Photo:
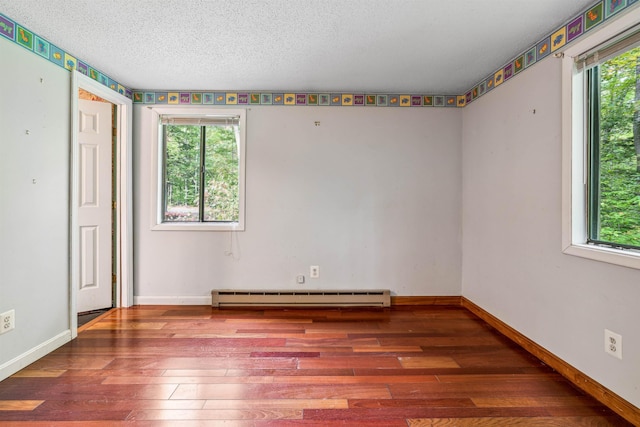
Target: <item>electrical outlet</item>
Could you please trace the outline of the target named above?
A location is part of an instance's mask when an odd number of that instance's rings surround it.
[[[610,355],[619,359],[622,359],[622,336],[607,329],[606,328],[604,332],[605,342],[605,352]]]
[[[310,278],[319,278],[320,273],[319,272],[319,266],[310,266]]]
[[[15,328],[15,310],[10,310],[1,314],[0,315],[0,334],[8,332]]]
[[[305,282],[305,276],[303,275],[298,275],[296,279],[298,284],[304,284]]]

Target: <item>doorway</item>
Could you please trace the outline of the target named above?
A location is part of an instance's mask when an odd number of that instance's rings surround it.
[[[88,314],[112,308],[114,304],[117,264],[115,254],[115,216],[116,203],[114,189],[114,179],[117,175],[115,164],[117,125],[115,105],[80,87],[78,94],[78,128],[77,126],[79,193],[78,208],[80,280],[77,295],[77,306],[79,326]]]
[[[72,131],[71,168],[71,254],[70,313],[72,338],[77,336],[78,314],[113,307],[129,307],[133,301],[132,270],[131,144],[132,104],[131,100],[90,78],[74,71],[72,75]]]

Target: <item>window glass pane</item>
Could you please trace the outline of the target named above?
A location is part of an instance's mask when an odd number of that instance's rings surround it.
[[[238,126],[205,126],[205,154],[204,193],[204,221],[225,221],[236,222],[239,218],[239,183]]]
[[[201,130],[200,126],[170,125],[165,125],[164,199],[164,211],[163,220],[169,222],[184,222],[199,221],[200,177],[200,152]]]
[[[590,228],[589,233],[592,240],[628,246],[640,246],[640,118],[639,114],[640,100],[640,46],[602,63],[592,71],[591,103],[592,107],[591,118],[592,122],[590,172]]]

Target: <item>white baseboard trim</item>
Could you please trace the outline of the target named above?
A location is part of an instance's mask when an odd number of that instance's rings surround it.
[[[0,381],[5,379],[50,353],[71,340],[71,330],[67,330],[59,334],[9,361],[0,365]]]
[[[211,306],[211,294],[206,296],[134,296],[134,305],[207,305]]]

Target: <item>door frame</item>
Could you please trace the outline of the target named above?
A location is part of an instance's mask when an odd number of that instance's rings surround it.
[[[115,159],[116,177],[115,184],[116,206],[115,215],[116,223],[115,232],[116,280],[115,307],[128,307],[133,305],[133,229],[132,166],[132,100],[75,70],[72,72],[71,111],[70,208],[70,273],[69,312],[71,335],[72,339],[77,336],[77,292],[80,281],[79,260],[80,256],[78,221],[79,179],[79,161],[78,157],[79,145],[77,132],[78,126],[78,94],[80,87],[116,105],[116,152]]]

